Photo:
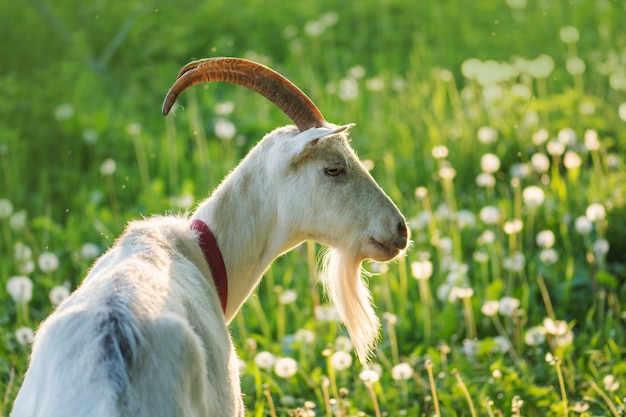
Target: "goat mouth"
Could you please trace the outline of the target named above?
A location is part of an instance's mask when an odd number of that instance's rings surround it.
[[[375,251],[368,257],[375,261],[382,261],[380,262],[388,261],[394,258],[400,254],[403,248],[399,248],[394,244],[390,242],[380,241],[372,237],[368,240],[370,245]]]

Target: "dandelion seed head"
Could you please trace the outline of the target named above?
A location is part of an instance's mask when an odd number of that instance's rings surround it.
[[[496,224],[499,220],[500,216],[500,212],[498,208],[494,206],[485,206],[481,208],[479,213],[479,217],[482,222],[488,225]]]
[[[365,85],[368,90],[374,92],[378,92],[383,90],[384,88],[384,82],[382,78],[377,77],[373,77],[366,80]]]
[[[140,123],[136,122],[132,122],[132,123],[127,124],[126,129],[127,134],[134,136],[138,135],[141,133],[142,127]]]
[[[293,303],[297,300],[298,296],[297,292],[294,290],[289,289],[282,292],[279,297],[279,303],[284,305]]]
[[[254,362],[259,368],[268,370],[272,368],[275,364],[276,360],[275,356],[271,353],[266,351],[261,351],[255,355]]]
[[[588,217],[584,216],[579,216],[575,221],[575,228],[578,233],[582,235],[586,235],[586,234],[590,233],[593,227],[593,223],[590,221]]]
[[[585,214],[587,218],[592,222],[596,222],[605,219],[606,215],[606,211],[603,205],[599,203],[594,203],[587,207]]]
[[[332,367],[336,370],[341,371],[349,368],[352,364],[353,360],[351,354],[347,352],[343,351],[336,351],[330,358],[330,363]]]
[[[612,375],[610,374],[603,377],[603,384],[606,391],[613,392],[618,390],[620,385],[619,380]]]
[[[523,221],[519,219],[515,219],[507,221],[503,224],[503,228],[504,232],[508,235],[519,233],[523,228]]]
[[[98,132],[94,129],[88,128],[83,130],[82,135],[82,139],[85,144],[90,145],[94,145],[98,140]]]
[[[524,337],[524,342],[529,346],[538,346],[545,342],[545,332],[543,326],[535,326],[530,328],[525,332]]]
[[[550,230],[543,230],[538,233],[536,237],[536,243],[542,248],[551,248],[555,243],[555,237],[554,233]]]
[[[298,370],[298,363],[292,358],[278,358],[274,364],[274,373],[282,378],[289,378],[295,375]]]
[[[586,66],[584,60],[579,57],[569,57],[566,61],[566,71],[570,74],[575,76],[577,75],[581,75],[585,72]]]
[[[499,301],[495,300],[489,300],[484,302],[481,308],[481,312],[485,315],[490,317],[494,316],[498,313],[499,309]]]
[[[532,141],[535,146],[539,146],[546,142],[549,138],[549,133],[544,127],[536,132],[532,135]]]
[[[32,298],[33,283],[29,277],[25,276],[14,276],[8,279],[6,287],[9,294],[13,300],[17,303],[28,303]]]
[[[53,272],[58,269],[59,261],[56,255],[52,253],[48,252],[43,252],[38,259],[38,266],[44,273],[48,273]]]
[[[531,164],[534,170],[538,173],[543,173],[547,172],[550,166],[550,160],[546,154],[540,153],[534,153],[531,158]]]
[[[476,224],[476,217],[472,211],[468,210],[463,210],[458,211],[456,216],[457,224],[460,228],[474,228]]]
[[[230,140],[234,138],[236,134],[236,127],[233,122],[227,119],[223,118],[218,118],[215,122],[214,128],[214,132],[217,138],[226,141]]]
[[[566,168],[572,170],[580,168],[582,164],[582,158],[575,151],[569,150],[564,155],[563,163]]]
[[[545,193],[540,187],[536,186],[528,186],[523,190],[522,195],[523,200],[526,205],[530,208],[534,208],[538,207],[542,205],[545,199]]]
[[[622,103],[621,103],[618,108],[618,114],[619,118],[623,121],[626,121],[626,102]]]
[[[346,336],[342,335],[339,335],[335,340],[335,349],[339,351],[350,352],[353,350],[353,344],[350,338]]]
[[[339,89],[338,93],[339,97],[342,101],[351,101],[357,99],[359,96],[359,89],[357,81],[353,78],[342,78],[339,83]]]
[[[86,243],[81,246],[81,247],[80,251],[79,251],[81,259],[87,261],[92,260],[99,256],[100,254],[100,249],[96,244],[90,243]]]
[[[522,10],[526,7],[527,3],[527,0],[506,0],[507,5],[512,9],[515,10]]]
[[[489,153],[485,153],[481,158],[480,165],[483,172],[487,173],[492,174],[498,171],[500,167],[500,159],[495,154]]]
[[[523,253],[518,251],[511,254],[511,255],[504,258],[503,265],[506,270],[514,272],[520,272],[524,269],[525,263],[525,257]]]
[[[554,68],[554,61],[552,57],[546,54],[542,54],[535,59],[529,62],[529,64],[526,68],[526,71],[534,78],[547,78],[552,72]]]
[[[610,246],[609,242],[605,239],[598,239],[592,244],[592,249],[596,257],[600,258],[607,254],[610,248]]]
[[[515,312],[520,306],[520,300],[508,296],[504,296],[499,301],[498,310],[501,315],[509,317],[512,317]]]
[[[573,26],[566,26],[559,29],[559,36],[562,42],[568,44],[577,42],[579,39],[579,32],[577,28]]]
[[[445,180],[450,180],[454,179],[456,175],[456,171],[453,167],[446,165],[442,166],[441,166],[438,172],[438,173],[440,177],[441,178]]]
[[[552,156],[558,156],[562,155],[565,151],[565,144],[560,141],[556,139],[554,139],[547,142],[546,148],[547,152]]]
[[[13,205],[10,200],[1,197],[0,202],[0,219],[5,219],[10,217],[13,212]]]
[[[490,126],[483,126],[478,129],[477,136],[479,141],[484,144],[492,144],[496,142],[498,138],[498,131],[494,128]]]
[[[56,107],[54,113],[54,117],[60,122],[68,120],[72,118],[74,114],[74,108],[72,104],[67,103],[63,103]]]
[[[9,221],[9,225],[11,229],[18,231],[23,230],[26,225],[27,217],[27,213],[24,209],[14,213],[10,216]]]
[[[487,245],[491,244],[495,242],[496,236],[494,232],[490,230],[485,230],[480,236],[478,239],[478,243],[481,245]]]
[[[379,373],[372,369],[365,369],[359,373],[359,378],[367,385],[372,385],[380,379],[380,377]]]
[[[68,288],[64,286],[56,286],[51,289],[49,294],[49,298],[53,306],[57,306],[67,298],[68,298],[70,294]]]
[[[224,101],[226,102],[221,102],[217,103],[214,109],[214,112],[218,115],[223,116],[227,116],[231,114],[234,110],[235,109],[235,105],[233,101]]]
[[[495,185],[496,181],[494,176],[488,173],[482,172],[476,178],[476,183],[479,187],[488,188],[493,188]]]
[[[104,160],[100,166],[100,171],[101,175],[105,176],[109,176],[113,175],[116,170],[116,164],[115,160],[111,158],[108,158]]]
[[[29,327],[21,327],[15,330],[15,337],[17,341],[21,346],[25,347],[30,346],[34,339],[34,330]]]
[[[436,159],[443,159],[447,157],[449,152],[448,153],[448,148],[444,145],[437,145],[439,146],[435,146],[432,150],[432,156]]]
[[[553,248],[547,248],[541,250],[539,256],[540,260],[547,265],[553,265],[557,263],[558,259],[558,252]]]
[[[586,149],[590,151],[598,151],[600,148],[600,143],[598,137],[598,135],[596,131],[592,129],[587,129],[584,134],[584,144]]]
[[[428,260],[424,260],[422,261],[415,261],[411,263],[411,271],[414,278],[418,280],[424,280],[429,279],[432,275],[433,271],[433,267],[432,263]]]
[[[407,380],[411,378],[413,374],[413,369],[410,364],[404,362],[396,365],[392,368],[391,373],[393,379],[397,381],[403,380]]]

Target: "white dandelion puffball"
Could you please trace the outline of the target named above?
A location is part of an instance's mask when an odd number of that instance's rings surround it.
[[[496,315],[498,313],[499,309],[499,301],[495,300],[489,300],[484,302],[481,308],[481,312],[487,316],[491,317]]]
[[[13,212],[13,205],[10,200],[2,198],[1,200],[0,198],[0,219],[9,218]]]
[[[563,163],[566,168],[571,170],[578,169],[582,164],[582,158],[576,152],[569,150],[564,155]]]
[[[109,176],[113,175],[116,170],[116,161],[110,158],[108,158],[104,160],[100,166],[100,173],[104,176]]]
[[[274,371],[276,375],[282,378],[288,378],[292,377],[296,373],[298,369],[298,365],[296,361],[292,358],[289,357],[277,358],[274,365]]]
[[[51,289],[49,294],[49,298],[53,306],[57,306],[63,302],[68,296],[69,298],[70,293],[67,287],[63,286],[56,286]]]
[[[436,159],[443,159],[447,157],[449,152],[447,147],[444,145],[438,145],[433,148],[431,152],[433,157]]]
[[[261,351],[255,355],[254,361],[257,366],[262,369],[266,369],[267,370],[272,369],[276,361],[275,357],[272,353],[265,351]]]
[[[603,205],[598,203],[592,203],[586,210],[586,216],[590,221],[595,222],[604,219],[606,216],[606,211]]]
[[[488,126],[484,126],[479,128],[477,134],[478,139],[481,143],[486,144],[491,144],[496,142],[498,138],[498,133],[496,129],[492,127]]]
[[[38,265],[41,270],[46,273],[54,272],[57,268],[58,270],[59,262],[57,257],[55,254],[48,252],[43,252],[38,259]]]
[[[407,380],[411,378],[413,374],[413,368],[407,363],[401,363],[394,366],[391,371],[392,377],[393,379],[398,381],[403,380]]]
[[[352,365],[353,360],[351,354],[347,352],[343,351],[337,351],[331,356],[330,361],[331,366],[336,370],[340,371],[344,370],[348,368]]]
[[[496,224],[499,220],[500,216],[500,212],[498,208],[494,206],[486,206],[480,209],[479,216],[480,220],[484,223],[489,225]]]
[[[17,303],[28,303],[32,298],[33,283],[29,277],[25,276],[12,276],[7,282],[7,290],[13,300]]]
[[[547,172],[550,167],[550,160],[548,156],[542,153],[534,153],[531,158],[531,165],[536,172],[541,174]]]
[[[593,225],[589,218],[585,216],[579,216],[575,221],[575,228],[578,233],[582,235],[584,235],[588,234],[592,231]]]
[[[555,237],[554,233],[550,230],[543,230],[538,233],[536,239],[537,244],[542,248],[551,248],[555,243]]]
[[[520,304],[519,300],[512,297],[506,296],[501,298],[499,302],[499,313],[505,316],[511,317],[515,311],[519,308]]]
[[[500,167],[500,161],[498,157],[494,154],[490,153],[485,153],[481,158],[480,164],[481,168],[484,173],[492,174],[498,171]]]
[[[415,261],[411,263],[411,269],[412,275],[415,279],[419,280],[423,280],[427,279],[431,277],[433,272],[433,266],[431,262],[427,260],[422,261]]]
[[[15,330],[15,337],[18,343],[22,346],[28,346],[33,342],[34,338],[34,330],[28,327],[21,327]]]
[[[526,205],[531,208],[535,208],[541,206],[545,199],[545,193],[540,187],[536,186],[528,186],[523,190],[522,194],[523,200]]]
[[[565,44],[573,43],[577,42],[579,39],[579,32],[577,28],[573,26],[566,26],[559,29],[559,36],[562,42],[567,43]]]
[[[379,373],[372,369],[365,369],[359,373],[359,378],[366,383],[366,384],[371,385],[378,381],[380,377]]]
[[[235,137],[236,133],[236,128],[234,124],[229,120],[222,118],[216,120],[214,128],[214,132],[217,137],[222,140],[230,140]]]
[[[296,301],[298,296],[297,292],[294,290],[289,289],[282,292],[279,297],[279,303],[284,305],[289,304],[290,304]]]

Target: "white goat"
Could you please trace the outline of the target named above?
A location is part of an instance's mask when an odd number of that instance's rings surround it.
[[[240,390],[238,361],[227,327],[274,259],[307,239],[330,246],[323,274],[325,286],[349,331],[361,362],[365,362],[376,340],[379,325],[360,275],[361,262],[367,258],[385,262],[398,256],[407,246],[408,232],[403,216],[364,168],[347,142],[346,131],[350,126],[328,124],[311,101],[289,81],[263,65],[236,58],[212,58],[185,65],[164,101],[163,111],[166,115],[183,89],[204,81],[225,81],[243,85],[264,95],[285,112],[296,125],[279,128],[266,135],[206,201],[202,202],[191,217],[155,217],[132,222],[110,250],[96,262],[82,284],[39,328],[33,345],[30,366],[13,408],[13,417],[74,416],[242,416],[244,411]]]

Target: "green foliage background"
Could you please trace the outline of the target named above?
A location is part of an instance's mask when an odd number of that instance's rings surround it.
[[[443,415],[623,415],[626,392],[624,289],[626,240],[623,167],[626,142],[626,86],[618,84],[626,75],[626,3],[620,0],[432,1],[387,0],[292,2],[237,1],[97,1],[81,3],[65,0],[0,1],[0,197],[27,216],[24,227],[13,227],[10,216],[0,218],[0,411],[7,416],[27,366],[28,348],[16,342],[15,331],[22,327],[34,328],[54,309],[47,295],[55,285],[78,286],[92,260],[75,255],[87,241],[104,251],[132,218],[181,209],[181,197],[204,198],[264,134],[289,121],[263,99],[244,89],[218,84],[187,91],[175,116],[161,117],[160,105],[179,68],[190,60],[213,56],[239,56],[263,61],[301,86],[332,123],[357,123],[350,137],[361,158],[373,162],[373,175],[412,222],[415,245],[405,258],[369,280],[380,315],[387,311],[377,359],[383,370],[380,381],[369,387],[359,378],[360,366],[338,371],[328,363],[343,328],[314,319],[314,308],[325,301],[315,280],[314,244],[279,259],[231,328],[245,365],[243,384],[249,415],[329,415],[331,407],[336,415],[433,415],[439,406]],[[517,57],[533,60],[542,53],[552,58],[555,66],[548,77],[535,78],[519,74],[496,83],[504,92],[496,102],[483,100],[484,86],[461,71],[468,58],[514,64]],[[577,134],[577,143],[568,146],[582,156],[582,167],[574,173],[555,156],[549,172],[514,181],[509,170],[546,148],[531,139],[543,127],[552,139],[567,127]],[[35,260],[46,251],[58,256],[60,267],[47,273],[38,268],[28,275],[34,283],[33,299],[24,305],[14,302],[6,290],[9,278],[21,274],[15,255],[16,243],[30,246]],[[435,296],[450,272],[440,238],[452,238],[454,263],[467,266],[462,285],[474,289],[468,302],[449,302]],[[524,344],[524,333],[551,313],[573,330],[573,343],[563,348],[549,341],[537,347]],[[259,350],[298,359],[299,374],[285,380],[254,364]],[[508,296],[522,300],[518,317],[503,317],[502,331],[480,310],[484,302]],[[502,214],[497,224],[462,227],[456,222],[459,209],[478,215],[483,206],[496,206]],[[488,190],[475,184],[483,153],[497,154],[502,166],[493,174],[497,185]],[[608,213],[586,237],[576,232],[574,222],[593,203],[601,203]],[[541,260],[534,236],[543,229],[555,232],[558,262],[549,266]],[[539,185],[546,193],[545,204],[536,211],[522,205],[521,190],[528,185]],[[411,263],[428,258],[435,268],[425,285],[411,278]],[[216,139],[215,125],[225,117],[237,126],[234,140]],[[523,271],[506,271],[505,260],[518,251],[526,256]],[[595,153],[582,146],[584,131],[596,131],[602,147]],[[408,380],[394,380],[391,371],[398,363],[408,363],[415,372]],[[358,85],[357,99],[344,100],[338,92],[346,78]],[[488,145],[479,141],[476,132],[485,125],[498,131],[498,140]],[[565,66],[570,57],[580,57],[586,65],[583,75],[570,74]],[[580,39],[567,45],[559,38],[561,27],[577,27]],[[494,347],[497,336],[510,339],[518,357]],[[508,234],[502,230],[509,219],[523,219],[523,232]],[[611,248],[605,256],[596,256],[592,242],[605,238]],[[293,338],[301,328],[315,332],[315,341],[306,344]],[[298,301],[281,305],[280,296],[287,289],[297,290]],[[490,247],[479,242],[484,230],[494,231],[497,241]],[[115,173],[103,176],[100,168],[107,158],[116,161]],[[216,105],[234,102],[234,111],[226,116],[216,114]],[[523,99],[511,93],[516,85],[526,85],[532,96]],[[450,151],[444,162],[430,153],[439,145]],[[441,177],[442,166],[456,169],[453,182]],[[489,251],[490,263],[485,266],[473,255]],[[467,355],[468,340],[476,340],[476,355]],[[417,187],[426,187],[428,199],[415,197]],[[606,375],[618,380],[618,389],[604,383]],[[559,357],[560,364],[546,362],[545,353]],[[422,213],[430,219],[426,227],[419,226]],[[437,208],[446,207],[453,215],[441,215]]]

